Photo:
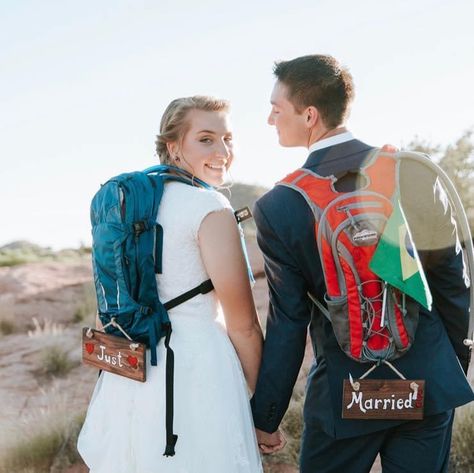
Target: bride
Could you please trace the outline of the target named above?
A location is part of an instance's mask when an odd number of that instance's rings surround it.
[[[78,442],[78,450],[93,473],[262,473],[262,468],[249,405],[249,391],[254,392],[262,350],[262,332],[255,309],[239,234],[231,206],[226,198],[216,191],[191,186],[178,182],[168,182],[166,186],[157,218],[164,230],[163,255],[163,274],[156,276],[161,301],[170,300],[210,278],[216,290],[204,295],[199,295],[169,311],[173,332],[171,344],[175,354],[174,409],[174,429],[179,438],[174,457],[164,457],[162,448],[165,443],[165,376],[164,363],[147,367],[147,382],[141,383],[103,371],[95,388]],[[195,96],[173,100],[164,113],[156,143],[157,153],[162,163],[181,167],[212,186],[222,186],[233,160],[232,134],[229,123],[227,102],[209,97]],[[158,360],[166,358],[163,338],[157,348]],[[225,325],[217,319],[222,309]]]

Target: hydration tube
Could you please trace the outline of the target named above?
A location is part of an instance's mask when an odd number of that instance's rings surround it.
[[[421,153],[404,151],[395,152],[395,158],[401,160],[407,160],[407,159],[421,163],[435,172],[440,179],[445,188],[449,200],[456,212],[456,219],[459,224],[461,232],[463,252],[466,257],[467,263],[469,270],[470,304],[469,313],[470,313],[467,337],[462,342],[472,350],[474,343],[474,287],[472,283],[472,278],[474,271],[474,247],[470,229],[466,213],[458,193],[451,180],[442,168],[431,160],[427,155]]]
[[[153,174],[158,173],[162,175],[166,181],[167,176],[172,176],[172,180],[181,181],[190,184],[195,184],[209,190],[215,189],[204,181],[196,177],[187,171],[181,168],[175,166],[169,165],[157,165],[144,169],[143,171],[146,174]]]

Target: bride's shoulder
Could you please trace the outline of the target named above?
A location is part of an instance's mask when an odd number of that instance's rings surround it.
[[[195,187],[180,183],[171,183],[167,185],[167,202],[174,210],[179,209],[178,213],[181,217],[186,219],[196,234],[202,221],[209,213],[226,209],[233,210],[229,200],[223,194],[218,191]]]
[[[224,207],[231,207],[229,200],[220,192],[214,189],[205,189],[202,187],[191,186],[180,182],[171,182],[166,185],[166,190],[170,197],[174,197],[180,199],[180,200],[185,199],[189,201],[189,204],[199,205],[214,204],[220,204]]]
[[[199,187],[192,186],[179,183],[176,183],[176,187],[180,195],[181,199],[186,199],[186,203],[191,207],[200,207],[205,206],[228,208],[232,208],[228,199],[219,191],[212,189],[206,189]]]
[[[195,188],[194,197],[195,195],[194,205],[200,209],[195,211],[201,215],[201,219],[205,217],[208,213],[224,209],[232,209],[231,205],[228,199],[221,193],[216,190],[208,190],[200,188]]]

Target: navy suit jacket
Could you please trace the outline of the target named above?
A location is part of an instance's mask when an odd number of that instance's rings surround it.
[[[251,402],[256,427],[267,432],[275,432],[287,409],[304,354],[308,328],[316,358],[308,376],[304,415],[304,422],[317,425],[334,438],[348,438],[384,429],[402,423],[394,420],[350,420],[341,418],[343,380],[351,373],[354,378],[361,376],[370,365],[357,363],[345,355],[339,347],[330,323],[308,299],[307,292],[311,292],[323,303],[325,285],[314,233],[314,215],[300,193],[282,186],[276,186],[256,202],[254,210],[258,242],[264,256],[270,298],[263,357],[256,390]],[[466,379],[462,366],[467,370],[469,351],[462,342],[467,333],[469,313],[469,291],[464,282],[462,254],[456,251],[456,230],[451,220],[450,209],[434,176],[422,166],[411,163],[402,165],[400,176],[400,188],[402,204],[426,273],[434,301],[431,313],[422,308],[414,344],[406,355],[392,363],[409,379],[425,379],[425,416],[439,413],[474,400],[474,394]],[[303,167],[324,176],[333,175],[339,178],[335,188],[340,192],[354,189],[357,173],[373,148],[357,140],[352,140],[311,153]],[[368,378],[397,379],[396,374],[385,366],[379,366]]]

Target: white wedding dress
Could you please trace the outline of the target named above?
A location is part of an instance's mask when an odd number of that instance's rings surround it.
[[[148,352],[147,381],[142,383],[106,372],[102,373],[93,392],[86,419],[78,440],[78,450],[92,473],[263,473],[252,421],[247,388],[239,360],[219,318],[219,307],[215,291],[204,295],[199,295],[169,311],[173,331],[170,344],[175,354],[174,407],[174,433],[178,435],[175,457],[163,457],[166,442],[165,429],[165,351],[163,338],[158,345],[158,366],[150,366]],[[203,218],[211,212],[231,207],[228,200],[217,192],[189,186],[181,183],[171,182],[166,185],[158,216],[164,230],[163,255],[163,274],[157,276],[160,299],[166,302],[208,279],[200,254],[198,243],[198,231]]]

